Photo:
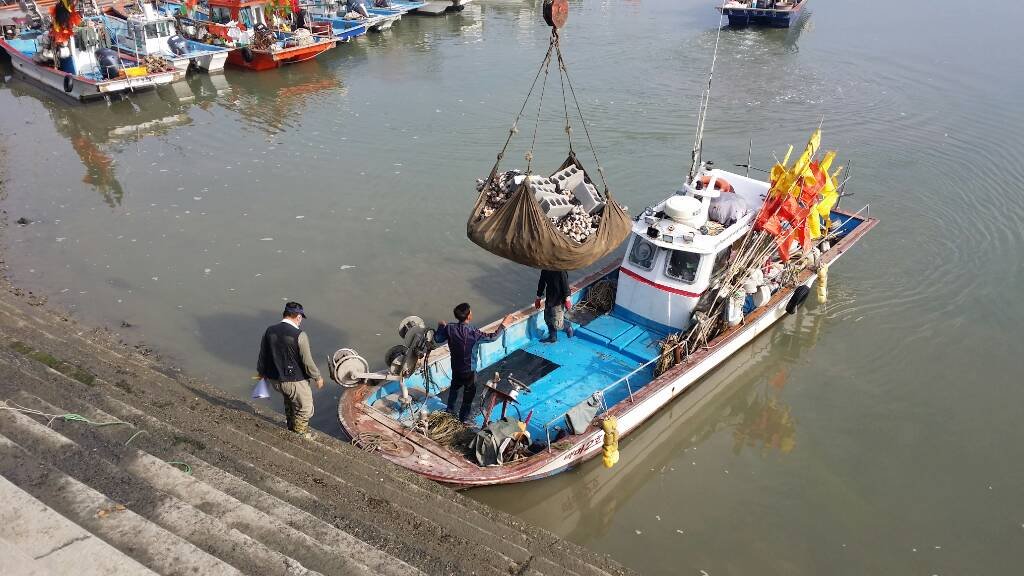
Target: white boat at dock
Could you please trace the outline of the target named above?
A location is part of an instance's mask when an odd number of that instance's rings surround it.
[[[180,76],[176,70],[153,69],[124,62],[113,49],[101,17],[95,13],[95,4],[80,2],[72,5],[73,11],[69,21],[74,23],[68,28],[55,27],[48,16],[44,17],[34,3],[23,3],[23,16],[2,21],[4,33],[0,45],[9,54],[16,73],[72,98],[82,101],[101,98],[113,94],[147,89],[173,82]]]
[[[148,56],[159,56],[172,62],[178,70],[184,73],[191,67],[207,72],[219,72],[223,70],[231,48],[216,46],[199,42],[180,35],[176,29],[176,20],[156,10],[152,4],[141,2],[130,10],[126,7],[109,7],[104,10],[102,17],[106,26],[108,35],[116,48],[125,58],[139,62]]]

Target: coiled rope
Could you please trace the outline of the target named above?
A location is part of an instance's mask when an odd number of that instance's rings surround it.
[[[454,442],[466,429],[465,425],[455,416],[445,411],[437,411],[427,415],[427,437],[442,445],[452,445]]]
[[[353,437],[352,444],[364,451],[370,453],[380,451],[393,456],[402,457],[410,455],[416,450],[407,443],[386,438],[383,434],[374,432],[362,432]],[[408,454],[403,454],[403,445],[411,449]]]
[[[590,287],[587,291],[586,298],[579,301],[573,308],[573,312],[587,310],[600,314],[610,311],[614,305],[616,289],[615,285],[609,280],[601,280]]]

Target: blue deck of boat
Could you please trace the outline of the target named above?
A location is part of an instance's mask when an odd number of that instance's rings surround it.
[[[498,370],[504,378],[511,376],[530,385],[530,393],[520,393],[517,409],[509,407],[509,415],[524,420],[532,410],[529,428],[533,440],[546,441],[544,425],[553,420],[551,431],[554,438],[555,426],[566,428],[565,421],[559,418],[572,408],[625,377],[658,354],[658,344],[664,335],[611,314],[600,315],[582,326],[576,325],[576,337],[569,339],[563,331],[555,344],[539,342],[548,335],[541,312],[506,329],[504,335],[496,341],[478,345],[475,362],[478,373],[478,403],[486,390],[483,384]],[[451,373],[448,358],[434,364],[431,373],[434,384],[443,392],[427,400],[424,406],[429,412],[443,410]],[[631,377],[628,388],[624,381],[604,393],[605,405],[610,407],[628,397],[630,387],[634,393],[653,378],[649,367]],[[389,383],[376,391],[366,400],[369,405],[399,390],[398,383]],[[422,375],[416,374],[406,380],[407,387],[423,389]],[[500,418],[500,406],[493,409],[492,419]],[[476,423],[482,425],[482,418],[477,410]]]

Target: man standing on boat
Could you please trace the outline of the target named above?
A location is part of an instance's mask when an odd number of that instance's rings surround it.
[[[458,322],[457,324],[449,324],[440,321],[434,337],[436,344],[448,343],[452,373],[451,385],[448,392],[446,412],[453,414],[460,389],[462,390],[462,401],[458,417],[464,423],[468,424],[472,406],[476,393],[476,376],[473,366],[473,350],[477,343],[495,341],[504,331],[506,325],[509,321],[509,315],[504,318],[496,331],[492,333],[486,333],[469,324],[472,319],[472,312],[469,303],[461,303],[454,308],[453,313]]]
[[[266,378],[273,388],[283,396],[288,429],[307,439],[312,439],[308,424],[314,410],[310,380],[315,381],[318,389],[323,389],[324,381],[312,357],[308,336],[299,327],[306,317],[302,305],[297,302],[288,302],[285,306],[282,320],[266,329],[261,344],[257,369],[260,378]]]
[[[542,270],[539,279],[536,299],[534,304],[537,309],[541,308],[542,302],[544,302],[544,319],[549,331],[548,337],[541,341],[547,343],[553,343],[557,341],[557,332],[564,328],[568,337],[573,338],[574,332],[571,323],[565,318],[565,314],[571,307],[570,292],[567,272],[563,271]]]

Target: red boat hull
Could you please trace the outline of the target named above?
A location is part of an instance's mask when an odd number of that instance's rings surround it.
[[[274,69],[284,65],[300,62],[311,59],[336,46],[336,42],[332,40],[322,40],[314,44],[284,49],[276,51],[248,50],[242,48],[234,50],[228,54],[227,63],[232,65],[256,71]],[[246,59],[247,52],[251,59]]]

